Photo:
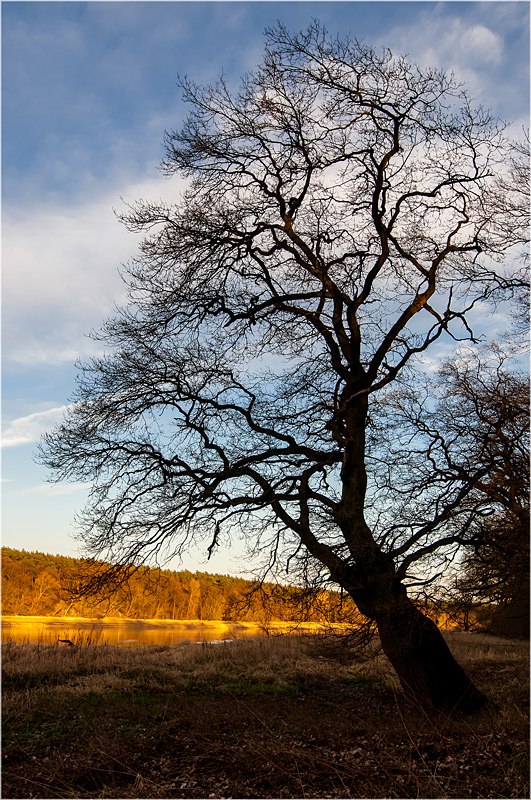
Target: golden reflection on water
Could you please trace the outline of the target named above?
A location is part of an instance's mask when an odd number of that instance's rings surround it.
[[[230,640],[243,637],[259,635],[263,632],[259,625],[213,621],[121,620],[117,619],[99,620],[64,618],[9,617],[2,617],[2,642],[56,644],[60,639],[69,640],[75,644],[103,644],[127,646],[154,645],[170,645],[187,641],[192,642]]]

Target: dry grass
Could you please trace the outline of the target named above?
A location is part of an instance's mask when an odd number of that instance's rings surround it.
[[[403,697],[385,656],[376,654],[371,660],[332,661],[320,637],[272,636],[217,645],[184,644],[170,647],[124,648],[86,644],[43,646],[7,644],[3,646],[3,797],[15,798],[348,797],[452,797],[497,798],[528,797],[528,655],[525,643],[449,632],[449,645],[479,686],[496,701],[500,710],[487,712],[468,722],[427,718]]]

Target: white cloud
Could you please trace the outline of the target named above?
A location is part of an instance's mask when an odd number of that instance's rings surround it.
[[[387,38],[395,40],[402,52],[406,52],[425,66],[441,66],[447,68],[451,65],[461,69],[465,68],[482,69],[486,63],[499,63],[503,52],[503,38],[483,24],[471,24],[459,17],[449,18],[436,15],[422,16],[417,26],[410,26],[406,29],[398,28],[387,34]]]
[[[126,288],[118,273],[119,266],[135,254],[139,237],[128,232],[115,218],[113,208],[123,208],[120,193],[128,203],[140,198],[177,200],[182,184],[179,180],[169,181],[161,176],[127,185],[120,190],[110,191],[82,206],[66,207],[35,206],[4,210],[3,251],[4,357],[6,361],[29,365],[38,363],[61,364],[99,352],[100,345],[86,337],[91,328],[98,328],[106,317],[112,313],[115,305],[125,301]]]
[[[52,497],[72,494],[81,490],[85,490],[90,488],[92,484],[84,482],[78,482],[70,484],[63,483],[53,484],[45,484],[29,487],[24,489],[19,492],[19,496],[25,496],[29,495],[34,496]]]
[[[460,38],[461,58],[465,57],[470,63],[485,62],[499,63],[503,50],[503,42],[501,37],[488,28],[483,25],[475,25],[462,33]]]
[[[504,39],[485,24],[474,23],[458,16],[452,18],[446,15],[432,14],[420,14],[417,26],[399,27],[387,32],[385,42],[395,53],[407,54],[412,60],[424,68],[435,67],[453,71],[458,81],[466,84],[472,96],[478,101],[488,101],[488,105],[492,105],[496,91],[503,91],[504,82],[493,82],[493,72],[499,65],[504,55]]]
[[[3,432],[2,437],[2,447],[13,447],[28,444],[37,441],[44,432],[60,422],[63,418],[68,406],[64,405],[59,407],[53,408],[43,411],[33,413],[29,415],[12,420],[7,426]]]

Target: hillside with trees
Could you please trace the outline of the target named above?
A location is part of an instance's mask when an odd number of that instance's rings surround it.
[[[2,547],[2,615],[13,615],[89,617],[120,616],[131,619],[208,620],[248,621],[261,622],[299,620],[329,623],[355,621],[357,616],[352,599],[336,592],[322,591],[311,594],[301,589],[274,584],[258,583],[236,577],[198,572],[162,570],[144,567],[139,569],[110,597],[75,597],[76,588],[91,569],[95,570],[102,566],[81,559]]]

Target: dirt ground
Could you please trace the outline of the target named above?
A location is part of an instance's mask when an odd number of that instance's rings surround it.
[[[282,637],[215,646],[189,645],[179,648],[40,648],[18,645],[3,646],[3,694],[4,706],[2,792],[4,798],[188,798],[506,798],[529,797],[528,770],[529,683],[526,646],[454,638],[456,654],[472,679],[499,706],[468,720],[427,717],[405,698],[383,655],[346,665],[323,658],[317,644],[304,637]]]

